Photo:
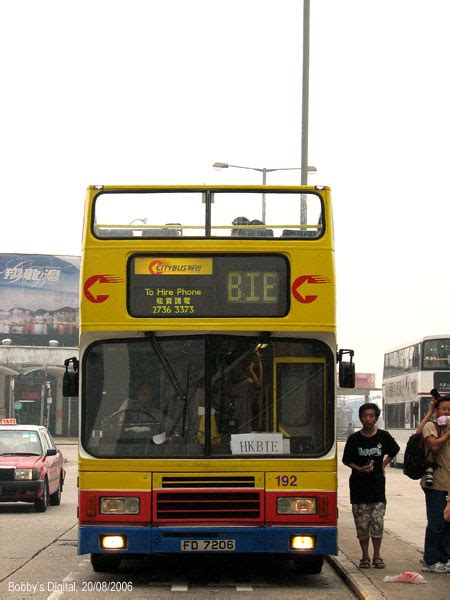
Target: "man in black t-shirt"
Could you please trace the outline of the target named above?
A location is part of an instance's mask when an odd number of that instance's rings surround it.
[[[376,423],[380,415],[380,408],[374,403],[365,403],[359,409],[359,417],[363,426],[361,430],[349,436],[345,446],[342,462],[352,470],[349,481],[350,491],[350,499],[358,537],[362,552],[362,557],[360,561],[360,568],[370,568],[369,545],[369,539],[371,537],[374,551],[372,565],[376,568],[384,568],[385,564],[380,554],[386,503],[385,488],[385,468],[399,451],[399,446],[391,435],[386,431],[377,428]]]

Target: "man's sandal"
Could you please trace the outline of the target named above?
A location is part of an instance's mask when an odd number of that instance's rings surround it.
[[[373,559],[372,564],[376,569],[383,569],[385,568],[385,564],[382,558],[380,557]]]
[[[368,558],[363,558],[360,560],[359,567],[359,568],[363,569],[367,569],[370,568],[370,559]]]

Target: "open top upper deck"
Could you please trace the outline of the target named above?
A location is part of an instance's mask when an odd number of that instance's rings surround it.
[[[233,330],[239,326],[241,330],[290,331],[335,331],[335,304],[333,231],[329,188],[302,186],[206,186],[95,186],[88,188],[84,230],[82,276],[81,330],[140,331],[147,329],[187,329],[195,319],[195,329]]]
[[[95,237],[101,239],[166,238],[243,238],[316,240],[323,237],[331,224],[328,203],[328,188],[304,186],[139,186],[93,186],[88,189],[88,201],[90,230]]]

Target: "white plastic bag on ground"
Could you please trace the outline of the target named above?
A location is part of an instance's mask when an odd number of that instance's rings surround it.
[[[394,576],[387,576],[382,580],[385,582],[410,583],[415,584],[422,584],[427,583],[424,577],[420,573],[416,572],[406,571]]]

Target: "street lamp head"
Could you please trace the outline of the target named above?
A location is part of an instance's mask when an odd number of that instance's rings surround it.
[[[230,168],[238,168],[243,169],[252,170],[264,173],[279,171],[301,170],[301,167],[265,168],[260,168],[237,165],[221,162],[216,162],[212,165],[215,170],[220,170]],[[312,173],[316,173],[318,169],[314,166],[307,166],[307,172]]]
[[[136,218],[132,220],[129,224],[130,225],[132,225],[136,223],[136,222],[140,222],[142,224],[147,224],[147,217],[143,217],[145,218]]]

